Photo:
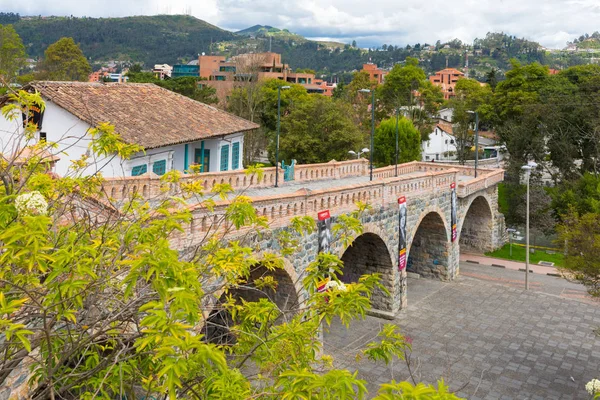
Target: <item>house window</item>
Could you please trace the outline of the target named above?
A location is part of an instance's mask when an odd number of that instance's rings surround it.
[[[452,138],[450,141],[450,144],[454,144],[454,140]]]
[[[221,154],[220,171],[226,171],[228,170],[229,162],[229,145],[223,145],[221,148]]]
[[[446,144],[448,144],[448,140],[446,138],[445,143]]]
[[[427,143],[427,147],[430,147],[430,143],[429,140]]]
[[[141,165],[139,165],[132,168],[131,176],[138,176],[143,174],[147,172],[147,165],[145,164]]]
[[[153,163],[153,172],[158,175],[164,175],[166,171],[166,160],[161,160]]]
[[[46,142],[47,140],[47,136],[46,132],[40,132],[39,135],[39,141],[42,142]]]
[[[239,155],[240,143],[236,142],[232,144],[232,169],[236,171],[239,167]]]

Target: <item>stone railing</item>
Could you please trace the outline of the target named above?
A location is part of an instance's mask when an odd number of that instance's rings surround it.
[[[186,174],[181,176],[180,183],[185,183],[191,181],[201,181],[206,191],[210,191],[216,184],[226,183],[232,186],[234,190],[253,188],[273,187],[275,183],[275,167],[262,168],[263,178],[259,181],[255,175],[247,175],[245,170],[200,173],[196,174]],[[295,165],[294,181],[302,181],[326,179],[338,179],[357,176],[362,176],[368,173],[368,161],[363,159],[338,162],[334,161],[327,163],[317,164]],[[161,177],[151,173],[140,176],[113,178],[107,178],[103,184],[104,192],[114,200],[123,200],[136,193],[144,198],[154,198],[164,194],[161,188]],[[279,167],[279,185],[285,185],[283,169]]]
[[[456,181],[458,172],[451,170],[446,170],[428,173],[418,176],[395,177],[385,178],[363,183],[312,191],[302,189],[294,193],[280,195],[257,197],[252,197],[253,205],[259,216],[265,217],[272,228],[287,226],[293,217],[309,215],[316,218],[319,211],[329,209],[332,215],[337,215],[349,212],[356,209],[355,202],[360,201],[368,203],[375,207],[396,204],[398,196],[418,196],[428,192],[449,192],[451,183]],[[223,223],[225,211],[230,203],[229,201],[219,201],[213,210],[208,210],[201,204],[190,206],[192,213],[192,221],[186,228],[173,239],[178,249],[195,244],[209,233],[219,232],[225,234],[232,228]],[[238,234],[249,228],[243,228]]]
[[[471,180],[467,181],[458,182],[457,187],[457,195],[460,197],[465,197],[480,190],[484,190],[491,186],[495,185],[504,180],[504,170],[495,169],[490,172],[483,173],[476,178]]]

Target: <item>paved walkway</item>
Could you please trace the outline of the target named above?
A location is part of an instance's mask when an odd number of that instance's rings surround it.
[[[348,329],[336,323],[325,336],[325,350],[334,356],[337,365],[359,371],[359,376],[367,381],[370,395],[375,395],[379,385],[392,379],[401,380],[411,379],[405,363],[399,360],[387,366],[382,362],[375,363],[365,359],[357,362],[355,356],[368,342],[372,341],[383,324],[391,322],[399,326],[402,332],[412,339],[412,358],[414,373],[418,381],[433,383],[442,377],[459,396],[470,399],[586,399],[585,385],[591,378],[600,378],[600,338],[594,331],[600,327],[600,303],[589,298],[581,286],[554,277],[534,274],[531,291],[523,291],[523,272],[461,262],[461,276],[451,283],[423,279],[408,279],[408,307],[400,313],[394,321],[385,321],[371,317],[355,322]]]
[[[460,253],[460,262],[468,262],[485,265],[491,265],[516,270],[525,269],[526,267],[525,262],[514,261],[489,257],[477,254],[467,253]],[[558,271],[555,267],[545,266],[530,263],[529,268],[532,273],[541,274],[558,274]]]

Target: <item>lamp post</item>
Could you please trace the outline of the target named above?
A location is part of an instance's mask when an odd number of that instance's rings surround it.
[[[347,153],[358,156],[357,157],[358,160],[362,154],[370,152],[368,148],[363,148],[363,149],[357,152],[351,150]]]
[[[531,170],[536,168],[537,164],[531,161],[526,165],[521,167],[526,173],[526,183],[527,187],[526,204],[526,254],[525,287],[527,291],[529,288],[529,282],[528,278],[529,270],[529,257],[530,253],[529,240],[530,234],[529,229],[530,217],[529,219],[530,209],[529,199],[530,187],[530,176]]]
[[[399,152],[399,107],[397,107],[396,110],[396,132],[395,140],[396,138],[395,145],[395,177],[398,177],[398,172]]]
[[[474,177],[477,178],[478,158],[479,146],[478,148],[479,134],[478,130],[479,128],[479,123],[478,112],[476,111],[466,111],[470,114],[474,114],[475,116],[475,166]]]
[[[276,148],[276,170],[275,183],[275,187],[278,187],[278,179],[279,159],[279,150],[280,128],[280,119],[281,97],[281,89],[290,89],[290,86],[278,86],[278,91],[277,114],[277,125]]]
[[[374,138],[375,116],[374,105],[375,107],[375,91],[370,89],[360,89],[359,92],[366,93],[371,93],[372,95],[372,117],[370,145],[370,181],[374,180],[373,179],[373,156]]]

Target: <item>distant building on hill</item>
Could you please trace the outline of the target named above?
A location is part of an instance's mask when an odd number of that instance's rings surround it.
[[[455,96],[455,86],[457,81],[465,76],[464,73],[454,68],[447,68],[437,72],[433,75],[429,77],[430,82],[435,85],[441,87],[445,99],[447,100]]]
[[[375,82],[378,84],[382,84],[384,81],[384,77],[385,79],[386,72],[378,68],[376,64],[372,63],[366,63],[368,64],[363,64],[363,68],[362,68],[361,72],[366,72],[369,74],[370,80]]]
[[[152,71],[156,77],[156,78],[161,79],[161,80],[166,78],[164,77],[171,77],[172,73],[173,67],[167,64],[156,64],[153,69]]]
[[[172,78],[183,77],[193,77],[200,78],[199,71],[199,65],[182,64],[178,64],[173,66],[171,76]]]
[[[269,52],[257,53],[243,54],[227,59],[223,56],[213,56],[201,55],[198,60],[199,76],[209,81],[203,83],[216,89],[219,100],[224,101],[235,86],[243,82],[267,79],[278,79],[290,83],[303,85],[311,93],[326,93],[327,89],[322,87],[322,83],[317,83],[314,73],[300,72],[293,72],[289,65],[282,62],[280,54]]]

